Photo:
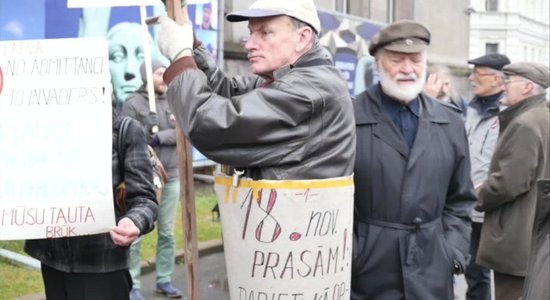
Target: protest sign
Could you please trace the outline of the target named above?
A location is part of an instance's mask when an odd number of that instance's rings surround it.
[[[215,187],[219,203],[230,296],[234,300],[284,299],[339,300],[350,299],[350,293],[353,207],[353,196],[354,190],[352,177],[347,177],[319,180],[278,181],[241,179],[235,187],[232,178],[218,174],[215,179]]]
[[[111,7],[122,6],[120,7],[129,6],[139,6],[162,5],[161,0],[67,0],[67,7],[71,8],[90,7]]]
[[[0,73],[2,74],[0,96],[0,240],[21,239],[52,238],[106,232],[115,225],[112,192],[112,135],[111,90],[106,40],[101,38],[0,41]]]

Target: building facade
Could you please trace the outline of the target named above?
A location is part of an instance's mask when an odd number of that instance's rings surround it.
[[[318,10],[323,13],[331,13],[350,22],[365,22],[379,27],[400,19],[409,19],[419,21],[428,27],[432,34],[432,41],[430,46],[428,59],[429,63],[443,64],[449,66],[456,76],[459,91],[468,89],[467,79],[468,69],[467,61],[469,57],[469,21],[470,16],[468,8],[470,4],[470,0],[457,0],[449,1],[427,0],[315,0]],[[224,68],[230,74],[246,74],[250,72],[246,58],[244,47],[248,35],[247,22],[237,23],[222,22],[225,27],[223,47],[224,51]],[[229,12],[248,8],[255,0],[225,0],[220,11],[220,19]],[[370,40],[364,40],[367,46]],[[365,54],[358,49],[357,53]],[[347,30],[340,30],[339,33],[345,32]],[[321,32],[322,39],[325,32]]]
[[[512,62],[523,61],[531,61],[549,65],[550,61],[550,5],[548,0],[471,0],[471,7],[470,56],[475,57],[490,53],[499,53],[506,54]]]

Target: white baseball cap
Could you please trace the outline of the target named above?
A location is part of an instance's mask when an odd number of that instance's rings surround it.
[[[286,15],[297,19],[309,25],[319,34],[320,28],[320,21],[318,16],[316,7],[313,0],[257,0],[251,5],[249,9],[234,12],[227,15],[226,18],[229,22],[239,22],[248,20],[251,18],[255,18],[275,16]]]

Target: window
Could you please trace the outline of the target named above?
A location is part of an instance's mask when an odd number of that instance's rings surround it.
[[[344,13],[348,13],[348,0],[333,0],[333,3],[335,11],[341,12]]]
[[[485,54],[494,54],[499,52],[499,44],[497,43],[486,43],[485,46]]]
[[[498,11],[498,0],[486,0],[486,11]]]

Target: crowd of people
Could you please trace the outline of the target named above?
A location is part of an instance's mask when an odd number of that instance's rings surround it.
[[[126,149],[121,149],[113,142],[113,192],[120,181],[129,183],[125,211],[117,211],[117,226],[109,233],[84,237],[26,241],[25,251],[42,262],[42,273],[48,299],[145,299],[140,291],[140,239],[157,224],[156,291],[170,298],[180,298],[183,294],[170,282],[174,266],[174,222],[179,193],[175,128],[177,122],[193,145],[208,158],[247,178],[277,180],[325,179],[353,175],[355,188],[350,299],[453,299],[454,276],[464,273],[468,285],[466,299],[548,299],[550,266],[548,246],[550,213],[538,194],[537,181],[550,178],[550,106],[544,94],[550,85],[550,67],[532,62],[513,62],[504,54],[489,54],[464,62],[473,66],[469,79],[474,96],[470,101],[457,93],[451,70],[444,66],[428,65],[428,51],[432,38],[429,28],[415,21],[399,20],[385,26],[374,36],[368,47],[381,80],[357,95],[349,95],[346,82],[318,41],[320,23],[313,0],[256,1],[249,9],[227,14],[228,22],[247,22],[250,33],[245,45],[253,75],[229,77],[222,70],[202,43],[194,37],[192,23],[179,24],[167,17],[159,18],[158,44],[160,52],[172,62],[167,67],[157,60],[152,62],[157,112],[149,112],[145,66],[141,66],[142,86],[131,94],[113,117],[114,142],[123,116],[133,117]],[[168,173],[160,204],[156,201],[146,149],[147,144],[154,148]],[[123,162],[119,151],[126,151]]]

